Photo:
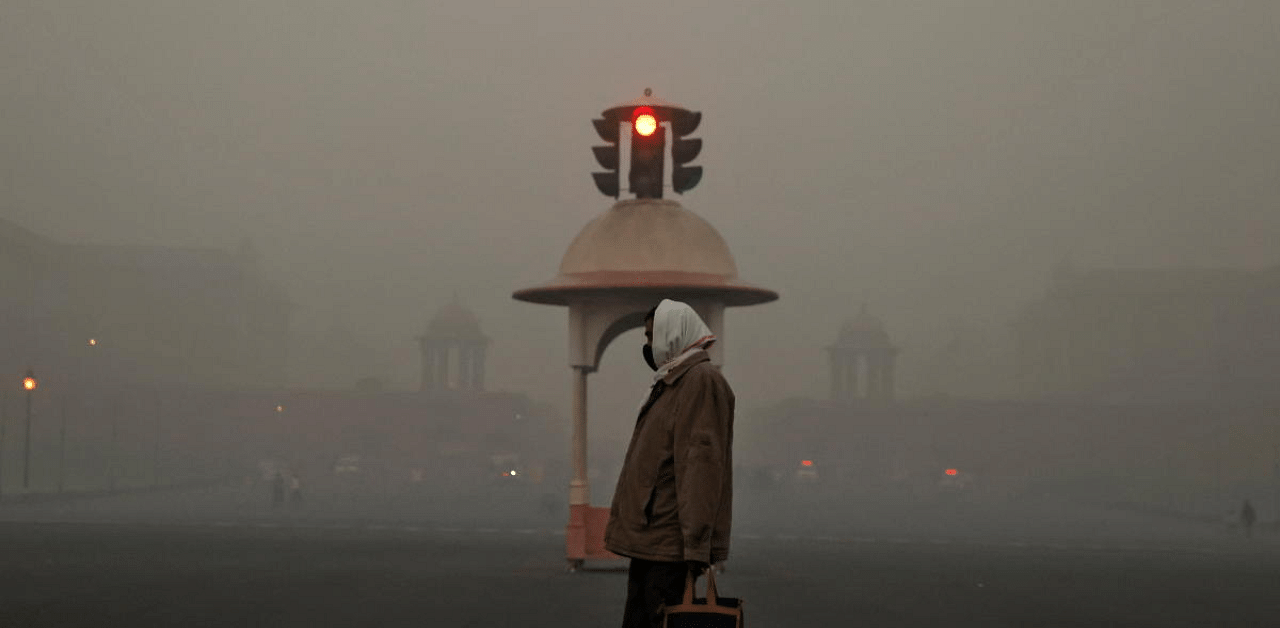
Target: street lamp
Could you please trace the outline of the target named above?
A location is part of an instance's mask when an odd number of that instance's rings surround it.
[[[24,492],[29,486],[30,454],[32,411],[32,393],[38,386],[38,382],[32,370],[28,369],[23,380],[23,387],[26,392],[26,400],[24,456],[23,485]]]
[[[57,493],[63,494],[65,483],[65,455],[66,435],[67,413],[67,400],[65,394],[61,397],[60,412],[59,451],[58,468]]]
[[[6,387],[0,387],[0,470],[3,470],[3,453],[5,441],[5,431],[8,418],[7,409],[7,403],[8,391]],[[2,495],[4,486],[2,474],[0,474],[0,495]]]

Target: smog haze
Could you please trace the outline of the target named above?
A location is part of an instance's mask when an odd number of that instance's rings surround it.
[[[959,332],[986,346],[962,395],[1008,395],[1008,326],[1020,307],[1042,295],[1053,268],[1264,267],[1276,264],[1280,78],[1280,6],[1266,2],[993,2],[633,3],[175,2],[10,2],[0,28],[2,218],[59,242],[257,249],[262,271],[281,285],[292,303],[290,350],[343,340],[332,362],[290,359],[289,386],[337,388],[369,375],[410,390],[419,377],[416,334],[454,296],[479,315],[489,337],[490,387],[525,392],[568,409],[565,310],[512,301],[511,292],[550,279],[574,234],[613,203],[593,189],[593,116],[645,90],[703,113],[703,182],[679,201],[714,225],[732,248],[742,279],[780,292],[778,303],[727,312],[724,361],[744,407],[825,393],[828,372],[822,349],[863,304],[880,317],[901,349],[899,388],[904,397],[939,392],[937,354]],[[593,425],[624,436],[645,381],[638,332],[629,332],[606,353],[593,400]]]

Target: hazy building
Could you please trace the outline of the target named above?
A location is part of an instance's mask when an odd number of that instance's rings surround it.
[[[826,347],[831,371],[831,399],[838,401],[857,399],[889,400],[895,397],[895,363],[898,350],[891,341],[882,320],[870,314],[864,305],[858,315],[843,325],[834,344]]]
[[[0,223],[0,369],[11,373],[30,366],[52,378],[89,377],[93,380],[171,382],[234,388],[283,386],[290,306],[281,289],[264,279],[258,271],[256,255],[247,244],[234,253],[214,249],[57,243],[4,221]]]
[[[455,389],[477,391],[484,390],[486,352],[490,339],[483,334],[478,317],[470,310],[462,306],[456,298],[442,309],[429,321],[424,334],[418,338],[421,355],[421,370],[420,391]]]
[[[1024,395],[1089,398],[1098,400],[1150,402],[1154,401],[1254,399],[1277,396],[1280,386],[1280,267],[1261,270],[1211,269],[1098,270],[1082,272],[1064,268],[1055,272],[1044,297],[1026,306],[1014,323],[1020,384]]]

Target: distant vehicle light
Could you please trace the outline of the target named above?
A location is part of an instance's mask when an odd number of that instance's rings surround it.
[[[519,475],[517,471],[513,469],[509,472],[511,476],[517,476]]]
[[[949,468],[945,470],[945,474],[950,476],[954,476],[958,475],[958,470],[954,468]]]
[[[809,467],[813,466],[813,461],[811,460],[801,460],[801,465],[805,467]]]

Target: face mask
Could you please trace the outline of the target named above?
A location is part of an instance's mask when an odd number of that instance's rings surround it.
[[[658,365],[655,363],[652,351],[652,347],[648,344],[644,344],[642,350],[643,356],[646,363],[651,369],[655,371],[658,369]]]

